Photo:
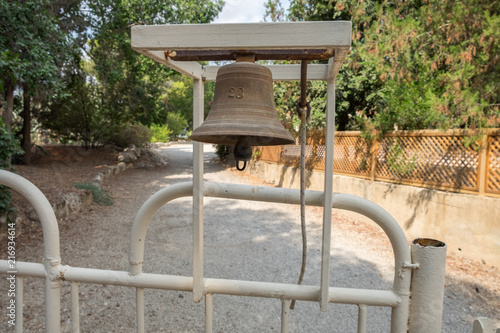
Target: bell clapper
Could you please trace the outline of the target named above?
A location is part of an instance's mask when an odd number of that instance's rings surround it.
[[[246,168],[247,162],[245,161],[243,161],[243,166],[244,167],[240,168],[240,164],[239,162],[241,161],[236,161],[236,168],[238,171],[242,171]]]
[[[248,142],[248,141],[246,137],[240,137],[234,147],[234,156],[236,163],[236,167],[238,171],[242,171],[246,168],[247,162],[251,160],[252,154],[252,148]],[[243,161],[244,163],[242,168],[239,167],[240,163],[238,162]]]

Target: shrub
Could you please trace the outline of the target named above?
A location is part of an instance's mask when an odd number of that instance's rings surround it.
[[[143,125],[139,124],[133,125],[128,125],[123,128],[116,131],[110,134],[109,141],[114,144],[120,147],[125,148],[133,145],[137,147],[143,148],[146,144],[150,142],[153,134],[151,130],[147,127]]]
[[[225,161],[227,158],[227,157],[231,152],[231,146],[216,144],[218,145],[214,145],[215,147],[217,156],[219,157],[221,161]]]
[[[151,142],[169,142],[169,139],[173,132],[171,129],[169,129],[168,125],[160,125],[154,124],[149,128],[152,132],[152,137]]]
[[[12,134],[6,129],[4,122],[0,118],[0,168],[6,170],[13,171],[11,164],[11,159],[14,154],[23,154]],[[13,212],[13,210],[11,205],[12,201],[12,196],[10,192],[6,186],[0,185],[0,216],[8,215]]]
[[[77,188],[81,189],[88,190],[92,193],[93,201],[97,203],[97,204],[109,206],[113,205],[114,201],[114,200],[110,193],[107,191],[101,188],[95,184],[87,182],[83,182],[85,183],[76,183],[73,185]]]

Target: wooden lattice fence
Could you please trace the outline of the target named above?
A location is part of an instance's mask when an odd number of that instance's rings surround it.
[[[493,193],[500,193],[500,134],[488,137],[487,163],[487,174],[486,178],[487,180],[486,191]]]
[[[365,140],[359,132],[339,132],[335,133],[334,158],[334,173],[376,180],[402,183],[406,184],[490,195],[500,195],[500,130],[488,130],[483,136],[471,132],[433,131],[393,132],[372,140]],[[300,145],[295,145],[270,147],[258,147],[256,156],[258,160],[298,167],[300,158]],[[308,134],[306,153],[306,165],[308,169],[324,171],[324,132],[311,130]],[[475,144],[465,145],[472,137],[477,137]]]

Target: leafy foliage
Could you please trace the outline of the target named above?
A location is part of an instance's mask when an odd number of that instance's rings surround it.
[[[417,155],[414,152],[410,159],[406,156],[404,147],[402,145],[398,140],[394,140],[390,147],[389,151],[387,155],[387,164],[391,173],[397,178],[406,178],[410,177],[412,173],[416,168]]]
[[[80,33],[83,37],[85,29],[83,22],[80,26],[75,26],[81,15],[79,11],[81,2],[77,0],[66,3],[61,0],[52,1],[44,0],[27,0],[23,1],[0,1],[0,77],[0,90],[5,100],[4,111],[2,116],[9,130],[11,126],[15,100],[13,96],[15,91],[23,95],[22,101],[23,109],[22,113],[23,121],[22,138],[26,164],[30,162],[32,117],[49,98],[49,96],[64,95],[66,83],[63,73],[64,69],[73,67],[79,55],[79,48],[84,39],[75,37]]]
[[[435,128],[471,128],[496,127],[500,125],[500,68],[499,64],[500,44],[498,37],[500,26],[500,7],[494,2],[483,0],[469,0],[458,2],[451,0],[440,1],[432,0],[396,2],[365,0],[291,0],[287,18],[293,21],[349,20],[353,21],[353,42],[352,53],[342,68],[337,79],[337,129],[363,129],[368,135],[375,130],[385,131],[395,129],[405,130]],[[266,16],[274,20],[281,18],[279,0],[268,0]],[[310,99],[323,98],[324,87],[309,87]],[[319,102],[315,113],[325,112]],[[288,93],[290,98],[295,93]]]
[[[161,123],[166,123],[172,132],[171,136],[174,137],[183,133],[188,129],[193,129],[193,80],[185,76],[176,75],[169,78],[168,88],[165,94],[164,101],[166,108],[166,113]],[[215,82],[206,82],[204,85],[204,109],[207,114],[209,111],[215,88]]]
[[[152,130],[152,135],[151,142],[166,142],[170,141],[170,138],[173,132],[173,131],[168,128],[168,125],[161,125],[153,124],[150,128],[151,132]]]
[[[228,156],[231,154],[231,146],[225,145],[217,144],[213,146],[215,147],[217,156],[218,156],[221,161],[226,161]]]
[[[17,143],[13,137],[10,131],[8,131],[5,125],[0,118],[0,168],[6,170],[13,171],[11,167],[11,159],[13,154],[20,154],[21,152],[19,147]],[[12,196],[10,192],[6,186],[0,185],[0,216],[7,215],[12,212],[11,204],[12,200]]]
[[[103,205],[110,206],[114,204],[114,200],[111,194],[107,191],[103,189],[95,184],[87,182],[83,182],[85,183],[76,183],[73,185],[77,188],[90,191],[92,194],[93,201],[98,204]]]
[[[7,103],[5,115],[13,114],[13,109],[24,109],[24,124],[28,126],[38,122],[56,138],[65,142],[83,142],[87,147],[109,142],[115,131],[123,130],[129,124],[142,124],[147,126],[169,122],[169,127],[185,127],[191,120],[180,110],[168,111],[164,101],[168,90],[167,82],[174,72],[166,67],[158,64],[134,51],[130,45],[130,29],[134,24],[209,23],[223,7],[223,0],[170,0],[161,2],[149,0],[144,1],[130,0],[67,1],[61,0],[25,0],[18,2],[9,0],[0,3],[0,85],[1,99]],[[25,100],[14,97],[14,91],[25,94]],[[25,125],[24,138],[29,139],[29,129]],[[33,120],[25,115],[34,116]]]
[[[144,125],[138,124],[130,125],[126,124],[118,129],[114,130],[110,132],[108,140],[112,143],[119,147],[124,148],[128,147],[132,145],[143,148],[146,144],[150,142],[152,137],[152,131],[148,127]]]
[[[174,72],[165,66],[161,66],[133,50],[130,45],[130,26],[138,24],[195,23],[206,23],[211,21],[221,9],[223,2],[219,0],[199,1],[172,0],[161,2],[150,0],[146,1],[128,0],[117,1],[111,0],[98,0],[88,4],[94,15],[90,24],[96,30],[90,41],[88,54],[93,62],[92,74],[99,83],[99,96],[106,113],[115,122],[125,122],[136,121],[148,126],[154,123],[163,123],[166,119],[164,99],[166,92],[166,83]]]

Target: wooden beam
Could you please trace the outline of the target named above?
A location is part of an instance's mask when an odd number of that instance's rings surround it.
[[[350,52],[350,48],[342,48],[340,49],[336,49],[335,52],[335,57],[330,59],[329,64],[328,76],[327,80],[335,80],[336,77],[339,72],[342,65],[347,56]]]
[[[230,24],[184,24],[141,26],[135,26],[131,28],[132,34],[131,43],[133,48],[138,51],[143,50],[231,50],[274,49],[329,49],[351,47],[352,23],[348,21],[324,21],[322,22],[286,22]]]
[[[271,70],[273,79],[275,81],[300,81],[300,64],[292,64],[290,65],[270,65],[266,66]],[[308,80],[326,80],[328,72],[328,65],[324,64],[309,64],[307,72]],[[206,66],[205,68],[204,77],[206,81],[215,81],[217,72],[221,66]]]
[[[182,74],[195,79],[201,79],[203,70],[203,67],[199,63],[195,62],[177,62],[165,57],[164,52],[160,51],[155,51],[137,50],[142,54],[148,57],[157,62],[167,66]]]

